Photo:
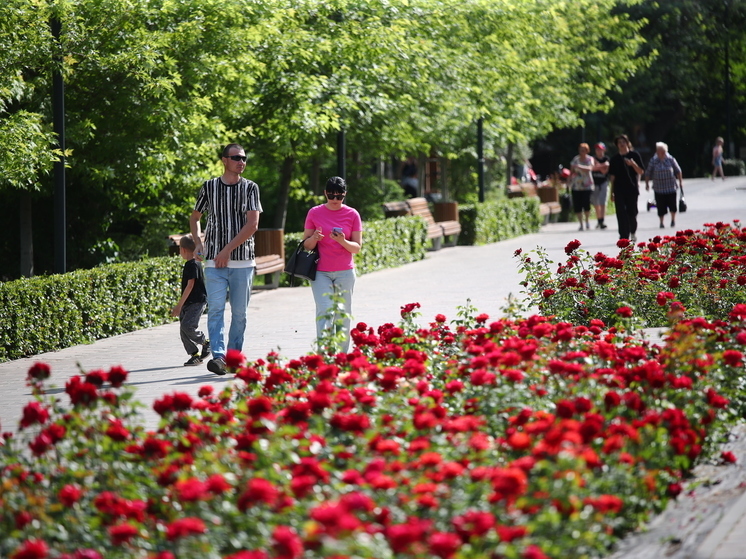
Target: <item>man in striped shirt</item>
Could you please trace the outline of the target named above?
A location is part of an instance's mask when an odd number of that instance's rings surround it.
[[[190,229],[196,245],[195,253],[199,259],[205,261],[205,285],[207,293],[208,317],[207,326],[213,357],[207,364],[207,370],[219,375],[227,374],[225,355],[228,349],[242,350],[246,324],[246,318],[255,267],[254,234],[258,228],[259,215],[262,210],[257,184],[240,176],[246,166],[245,148],[237,144],[229,144],[223,149],[221,158],[225,172],[219,177],[208,180],[201,186],[194,209],[190,217]],[[226,345],[224,326],[226,300],[230,300],[231,322]],[[200,233],[201,218],[204,213],[208,213],[203,243]]]

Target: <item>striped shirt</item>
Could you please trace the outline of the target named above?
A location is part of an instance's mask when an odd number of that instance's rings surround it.
[[[645,173],[646,178],[653,180],[653,191],[660,194],[668,194],[676,192],[677,186],[677,175],[681,175],[681,170],[675,158],[667,153],[665,158],[661,159],[656,155],[651,158]]]
[[[199,192],[194,210],[202,214],[207,213],[207,222],[205,230],[205,258],[212,261],[222,249],[237,235],[247,222],[247,211],[262,211],[259,194],[259,188],[257,184],[245,178],[241,178],[238,183],[232,185],[224,184],[220,178],[214,178],[205,182]],[[254,241],[253,236],[231,252],[230,261],[253,262],[255,258]]]

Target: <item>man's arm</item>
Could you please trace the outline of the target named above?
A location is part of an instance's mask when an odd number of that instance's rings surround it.
[[[199,261],[203,260],[204,249],[201,237],[201,224],[200,222],[202,213],[195,210],[194,209],[189,219],[190,227],[190,231],[195,244],[195,255]]]
[[[251,210],[246,213],[247,220],[245,224],[232,240],[226,245],[223,248],[214,259],[215,266],[219,268],[227,266],[232,251],[253,236],[258,229],[259,217],[260,212],[257,210]]]

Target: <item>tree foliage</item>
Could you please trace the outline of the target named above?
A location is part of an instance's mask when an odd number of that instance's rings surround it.
[[[219,171],[217,156],[220,146],[233,140],[244,144],[251,158],[248,174],[261,185],[266,214],[262,224],[294,228],[313,199],[314,178],[333,171],[335,137],[345,130],[356,179],[381,158],[434,151],[448,158],[473,157],[474,121],[483,117],[489,144],[497,147],[542,136],[554,128],[576,124],[585,112],[609,109],[608,91],[647,62],[636,55],[642,43],[637,31],[643,24],[592,0],[263,0],[10,0],[0,29],[7,48],[0,52],[0,131],[0,161],[5,172],[0,188],[23,188],[49,192],[56,145],[51,132],[50,78],[52,54],[61,54],[66,93],[69,256],[73,268],[161,253],[166,234],[185,230],[186,218],[201,181]],[[52,41],[47,22],[54,11],[64,28],[58,45]],[[51,214],[49,197],[38,196],[36,210],[43,217]],[[50,238],[48,220],[41,219],[36,240]]]

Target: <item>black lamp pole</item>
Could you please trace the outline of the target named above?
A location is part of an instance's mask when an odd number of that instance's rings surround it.
[[[477,122],[477,146],[478,168],[478,174],[479,202],[484,202],[485,196],[484,157],[484,146],[483,123],[483,118],[480,117]]]
[[[52,16],[50,23],[52,34],[55,40],[55,49],[58,53],[54,56],[53,83],[53,98],[52,102],[53,116],[53,127],[58,139],[58,147],[62,153],[54,164],[54,244],[55,264],[54,269],[56,273],[63,273],[67,272],[66,239],[66,198],[65,159],[64,155],[65,145],[65,120],[64,97],[64,83],[61,71],[62,58],[61,52],[58,48],[61,31],[61,22],[57,16]]]
[[[345,132],[342,128],[338,133],[337,138],[337,175],[346,181],[346,145]]]

